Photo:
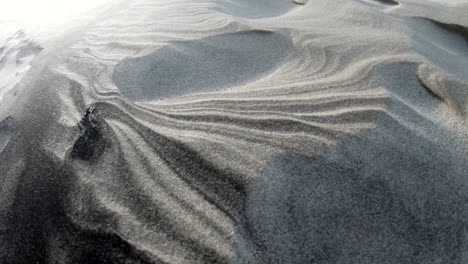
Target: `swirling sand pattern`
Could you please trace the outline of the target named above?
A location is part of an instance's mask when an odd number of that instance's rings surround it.
[[[462,6],[433,9],[425,2],[399,0],[399,5],[387,5],[377,1],[311,0],[299,5],[277,1],[262,14],[251,16],[247,1],[174,0],[168,1],[129,0],[127,5],[77,33],[79,41],[42,57],[19,84],[14,106],[8,110],[16,128],[0,155],[1,191],[0,198],[0,259],[2,263],[388,263],[464,263],[468,261],[466,230],[467,174],[467,85],[457,65],[465,65],[468,59],[458,33],[439,25],[466,24],[462,16],[453,16],[451,10]],[[236,49],[237,45],[252,47],[247,55]],[[449,36],[453,42],[440,42],[439,35]],[[245,43],[239,43],[235,36],[244,37]],[[155,75],[140,76],[141,71]]]

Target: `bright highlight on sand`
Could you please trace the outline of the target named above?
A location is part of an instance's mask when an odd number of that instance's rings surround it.
[[[14,1],[2,1],[2,7],[0,10],[0,22],[13,22],[18,23],[27,28],[37,30],[46,30],[52,27],[54,28],[85,16],[87,12],[98,7],[106,2],[110,0],[82,0],[78,1],[68,0],[45,0],[41,1],[31,0],[16,0]]]

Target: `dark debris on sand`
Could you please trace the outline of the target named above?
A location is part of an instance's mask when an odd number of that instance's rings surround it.
[[[75,158],[87,161],[95,161],[102,155],[104,151],[106,146],[106,142],[103,136],[101,122],[95,110],[93,105],[87,108],[85,115],[78,124],[80,128],[81,132],[81,136],[77,140],[74,145],[71,154],[72,158]]]

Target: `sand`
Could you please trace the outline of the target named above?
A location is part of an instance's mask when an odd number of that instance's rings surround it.
[[[0,119],[0,263],[412,263],[468,263],[467,213],[468,191],[468,5],[467,1],[383,0],[274,1],[218,0],[127,0],[107,7],[79,26],[71,27],[60,37],[34,39],[31,31],[17,35],[18,40],[3,42],[1,50],[11,50],[6,68],[0,68],[1,77],[24,71],[1,87]],[[26,64],[13,64],[14,57],[28,58]]]
[[[39,45],[29,38],[23,31],[19,30],[15,32],[11,32],[11,28],[0,24],[0,28],[4,31],[0,36],[0,102],[4,94],[5,94],[19,82],[29,69],[32,61],[35,57],[42,49]]]
[[[115,66],[113,81],[123,94],[132,100],[140,101],[160,99],[216,89],[221,89],[244,84],[257,79],[276,69],[279,63],[284,61],[289,44],[288,33],[284,33],[256,30],[218,35],[201,39],[184,42],[173,42],[153,53],[142,57],[124,59]],[[155,85],[161,89],[154,89]]]

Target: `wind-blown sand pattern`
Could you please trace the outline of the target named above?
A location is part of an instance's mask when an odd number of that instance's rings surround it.
[[[65,35],[61,48],[44,49],[32,68],[6,95],[0,105],[0,242],[0,263],[425,263],[468,263],[467,221],[468,183],[468,42],[466,38],[468,4],[408,0],[390,1],[358,0],[299,1],[193,0],[130,0],[89,25]]]

